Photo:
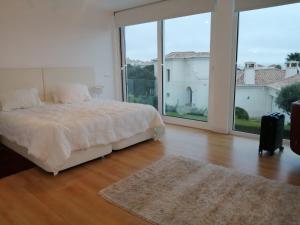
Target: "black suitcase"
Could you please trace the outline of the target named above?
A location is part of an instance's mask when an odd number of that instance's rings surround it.
[[[284,121],[285,117],[283,114],[279,113],[272,113],[270,114],[264,115],[261,120],[260,140],[259,149],[259,154],[262,154],[263,150],[269,151],[272,155],[278,147],[281,152],[283,149],[283,141]]]

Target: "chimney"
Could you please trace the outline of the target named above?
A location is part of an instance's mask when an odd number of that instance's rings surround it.
[[[286,78],[289,77],[293,76],[299,73],[299,66],[298,68],[299,62],[297,61],[288,61],[286,64],[286,71],[285,76]]]
[[[254,85],[255,83],[255,75],[256,63],[254,62],[245,62],[244,77],[244,83],[248,85]]]

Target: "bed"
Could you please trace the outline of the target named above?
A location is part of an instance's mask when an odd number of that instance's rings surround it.
[[[22,88],[29,88],[33,87],[38,89],[40,94],[40,98],[47,101],[42,106],[32,108],[16,110],[9,112],[0,112],[0,127],[1,143],[30,160],[43,169],[56,175],[60,171],[109,154],[114,150],[119,150],[140,142],[150,139],[157,139],[163,134],[164,126],[160,116],[154,107],[146,105],[137,104],[95,99],[83,103],[65,104],[55,104],[51,102],[50,94],[55,86],[55,85],[65,83],[81,83],[90,86],[95,85],[95,78],[92,68],[52,68],[50,69],[4,69],[0,70],[0,77],[1,81],[0,88],[1,92]]]

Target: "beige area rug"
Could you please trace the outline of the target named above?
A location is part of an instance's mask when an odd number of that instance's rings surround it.
[[[300,225],[300,188],[259,177],[243,174],[230,169],[185,158],[178,156],[168,156],[148,167],[125,179],[118,182],[99,192],[105,199],[132,213],[141,217],[154,224],[165,225],[270,225]]]

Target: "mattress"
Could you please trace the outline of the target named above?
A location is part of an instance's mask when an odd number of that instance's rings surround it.
[[[10,112],[0,112],[0,134],[10,141],[27,149],[28,154],[42,162],[52,171],[60,170],[69,160],[73,152],[90,148],[96,146],[107,146],[111,145],[111,148],[120,149],[127,145],[136,142],[132,139],[128,143],[128,139],[137,135],[142,135],[142,137],[138,137],[137,140],[152,137],[158,137],[164,129],[164,125],[160,116],[156,109],[152,106],[139,104],[125,103],[114,101],[103,101],[96,100],[88,102],[75,104],[46,104],[42,106],[28,109],[17,110]],[[150,129],[153,133],[145,134]]]

